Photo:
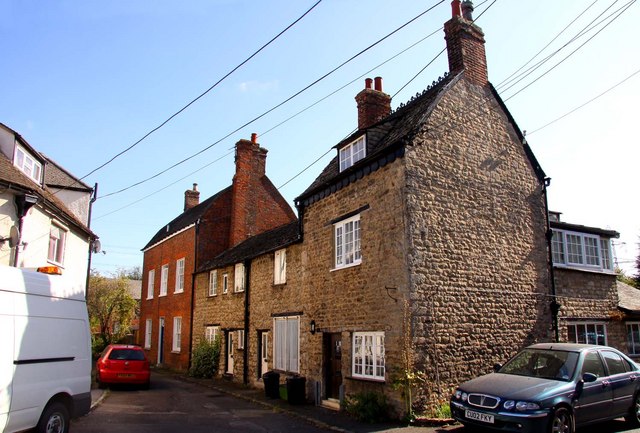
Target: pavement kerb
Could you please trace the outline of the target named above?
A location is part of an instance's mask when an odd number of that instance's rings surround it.
[[[212,383],[204,383],[201,381],[193,379],[187,376],[174,374],[174,378],[184,381],[192,383],[224,393],[243,400],[252,402],[285,414],[289,416],[304,420],[318,427],[342,433],[355,433],[350,430],[345,429],[328,424],[315,418],[304,415],[297,412],[278,405],[267,403],[269,402],[257,399],[250,396],[244,395],[216,385]]]

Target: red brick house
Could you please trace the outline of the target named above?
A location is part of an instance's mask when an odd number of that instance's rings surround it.
[[[294,212],[265,174],[267,150],[259,146],[253,133],[251,141],[241,139],[236,145],[236,171],[231,185],[201,203],[196,185],[185,193],[184,212],[158,230],[143,249],[144,255],[139,342],[147,351],[151,362],[179,370],[187,370],[190,360],[193,288],[193,273],[200,262],[208,260],[249,237],[273,228],[297,220]]]

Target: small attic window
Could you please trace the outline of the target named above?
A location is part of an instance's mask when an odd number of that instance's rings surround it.
[[[363,135],[357,139],[339,150],[340,162],[340,172],[344,171],[366,156],[366,142],[365,135]]]
[[[41,183],[42,166],[39,162],[34,159],[25,149],[18,145],[15,149],[14,164],[20,170],[29,177],[36,182]]]

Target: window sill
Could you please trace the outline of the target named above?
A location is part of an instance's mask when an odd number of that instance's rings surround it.
[[[272,286],[274,288],[282,288],[286,286],[286,282],[282,283],[273,283]]]
[[[611,270],[594,267],[585,267],[576,265],[554,264],[554,268],[559,269],[571,270],[590,273],[600,274],[607,275],[616,276],[615,272]]]
[[[382,384],[386,384],[386,383],[385,379],[379,379],[368,377],[350,376],[346,376],[345,378],[350,380],[366,382],[377,383]]]
[[[174,354],[179,354],[182,352],[179,350],[172,350],[171,353]]]
[[[174,294],[180,294],[184,293],[184,290],[180,291],[174,291]]]
[[[356,267],[361,265],[363,261],[359,261],[359,262],[343,266],[338,267],[334,267],[334,268],[329,271],[332,272],[333,272],[345,269]]]

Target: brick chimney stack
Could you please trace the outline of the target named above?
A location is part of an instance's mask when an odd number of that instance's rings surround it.
[[[358,129],[362,130],[367,128],[390,114],[391,110],[391,97],[387,94],[383,92],[382,85],[382,77],[376,77],[374,81],[369,77],[365,81],[365,89],[358,93],[355,98],[357,103],[358,115]],[[372,82],[374,82],[374,88],[372,88]]]
[[[261,188],[257,187],[265,175],[267,150],[260,147],[257,141],[257,134],[253,133],[250,141],[242,139],[236,143],[236,153],[235,158],[236,170],[233,178],[232,191],[232,225],[230,235],[230,248],[245,240],[253,234],[253,230],[259,225],[256,220],[258,213],[259,199],[255,196]]]
[[[463,71],[466,79],[478,85],[485,85],[488,81],[488,75],[485,48],[485,41],[482,29],[474,24],[472,16],[473,6],[471,0],[452,0],[452,18],[444,26],[447,48],[450,74],[455,75]]]
[[[199,203],[199,197],[200,193],[198,190],[198,184],[194,182],[192,190],[186,190],[185,193],[184,208],[184,212],[198,205]]]

